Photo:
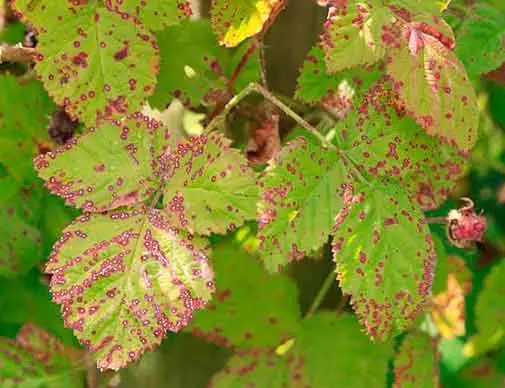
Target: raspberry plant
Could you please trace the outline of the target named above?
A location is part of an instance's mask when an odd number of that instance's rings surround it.
[[[458,200],[463,194],[480,196],[461,183],[485,169],[504,175],[505,168],[496,150],[502,144],[500,111],[492,108],[505,97],[505,8],[499,1],[429,0],[306,0],[315,13],[323,6],[325,17],[318,22],[318,33],[302,64],[282,63],[286,67],[300,65],[293,98],[277,90],[270,57],[276,47],[269,39],[295,4],[286,0],[211,0],[209,15],[202,12],[205,1],[161,0],[13,0],[0,12],[0,230],[4,235],[0,248],[1,299],[0,384],[7,387],[129,386],[128,372],[142,377],[142,363],[157,365],[152,357],[180,346],[189,354],[194,343],[218,351],[218,365],[203,379],[185,384],[189,387],[374,387],[503,386],[505,345],[501,276],[505,263],[496,261],[495,267],[476,264],[479,252],[494,251],[493,258],[504,252],[499,213],[479,214],[468,197],[460,207]],[[184,357],[173,357],[172,374]]]

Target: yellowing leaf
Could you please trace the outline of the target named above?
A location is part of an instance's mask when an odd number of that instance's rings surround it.
[[[447,339],[465,335],[466,331],[465,324],[465,295],[471,290],[471,273],[465,266],[463,259],[453,256],[445,257],[443,256],[438,258],[436,277],[444,277],[445,281],[445,287],[441,290],[434,290],[433,304],[431,313],[433,321],[442,336]],[[437,285],[441,283],[440,279],[437,283]]]
[[[246,39],[262,31],[264,25],[269,18],[273,10],[282,5],[282,0],[213,0],[211,13],[213,30],[218,37],[221,44],[227,47],[235,47]]]

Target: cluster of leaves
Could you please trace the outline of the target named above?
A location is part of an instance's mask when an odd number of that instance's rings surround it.
[[[118,369],[158,346],[169,333],[184,330],[233,352],[223,369],[213,376],[210,387],[308,387],[358,386],[435,387],[440,383],[438,368],[442,343],[467,336],[467,298],[474,292],[466,259],[447,253],[429,226],[424,212],[438,210],[464,174],[483,121],[475,90],[480,75],[497,69],[505,60],[503,7],[483,0],[469,6],[462,1],[418,0],[333,0],[318,2],[330,8],[320,41],[311,49],[298,77],[296,97],[300,103],[323,111],[331,126],[316,129],[281,103],[276,104],[305,127],[288,141],[264,171],[254,172],[244,155],[224,134],[214,117],[235,107],[245,86],[259,79],[262,65],[254,49],[285,4],[282,0],[212,0],[210,20],[190,21],[191,7],[186,1],[87,0],[75,1],[13,0],[12,12],[38,32],[34,70],[38,80],[27,77],[21,82],[12,75],[0,75],[0,215],[4,241],[0,246],[0,276],[34,276],[33,266],[43,263],[53,301],[60,305],[63,321],[102,369]],[[0,382],[4,385],[81,386],[80,354],[66,348],[44,330],[28,324],[14,340],[2,339]],[[296,283],[286,274],[272,274],[322,248],[330,239],[335,270],[329,279],[348,295],[357,318],[345,311],[301,314]],[[491,271],[475,304],[476,328],[460,351],[477,362],[466,371],[469,382],[484,365],[492,370],[490,382],[503,380],[485,356],[505,344],[501,279],[505,268],[502,261]],[[247,229],[256,220],[258,232],[250,247],[260,261],[235,244],[216,242],[217,236]],[[56,141],[49,135],[58,116],[82,126],[77,136]],[[193,118],[191,108],[203,111],[211,123],[204,129]],[[39,300],[27,292],[27,306]],[[46,329],[53,323],[42,320],[35,323]],[[15,323],[38,320],[21,317]]]

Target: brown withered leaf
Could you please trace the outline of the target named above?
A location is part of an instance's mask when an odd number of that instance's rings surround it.
[[[247,147],[247,158],[251,166],[257,166],[267,162],[275,157],[281,149],[281,143],[279,133],[279,115],[273,114],[270,118],[266,119],[257,127],[251,132]]]

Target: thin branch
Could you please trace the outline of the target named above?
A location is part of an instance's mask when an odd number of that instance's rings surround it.
[[[313,316],[317,311],[323,301],[325,297],[332,285],[336,280],[334,272],[330,272],[323,283],[318,293],[312,303],[307,313],[303,319],[307,319]]]
[[[329,143],[325,137],[314,127],[279,99],[262,86],[255,83],[251,83],[228,102],[219,116],[213,118],[206,129],[207,132],[212,130],[219,126],[222,121],[242,100],[252,93],[257,93],[262,95],[267,100],[277,107],[285,114],[292,119],[299,125],[307,130],[321,141],[323,147],[337,149],[333,144]]]
[[[266,54],[264,44],[262,40],[257,42],[258,51],[259,55],[260,69],[261,85],[267,89],[268,89],[267,68]]]
[[[227,91],[229,96],[231,96],[236,82],[240,74],[244,69],[251,56],[260,45],[258,43],[262,42],[266,34],[275,21],[277,17],[285,7],[287,0],[281,0],[274,5],[268,20],[264,23],[262,31],[253,38],[247,50],[234,70],[227,84]],[[210,115],[210,119],[211,121],[222,114],[222,109],[225,104],[218,103]]]
[[[35,49],[31,48],[24,47],[20,44],[18,44],[13,46],[3,45],[0,46],[0,63],[4,62],[23,63],[29,63],[33,62],[36,53]]]
[[[241,72],[243,71],[252,55],[258,47],[258,40],[256,39],[252,39],[248,48],[235,68],[227,84],[227,91],[229,95],[232,95],[235,84]]]
[[[447,218],[445,217],[427,217],[426,219],[429,224],[447,224]]]

